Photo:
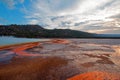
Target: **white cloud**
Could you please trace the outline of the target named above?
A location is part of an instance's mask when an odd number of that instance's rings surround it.
[[[24,0],[19,0],[20,3],[24,3]]]
[[[14,9],[17,4],[20,3],[24,3],[24,0],[1,0],[1,2],[2,2],[10,9]]]
[[[15,5],[16,4],[14,0],[1,0],[4,4],[8,6],[8,8],[13,9]]]
[[[114,28],[112,29],[105,29],[93,30],[88,30],[88,32],[93,33],[106,34],[104,33],[111,34],[120,34],[119,32],[120,30],[119,28]]]
[[[28,23],[39,24],[43,25],[47,28],[69,28],[77,30],[86,30],[86,28],[90,30],[92,30],[91,26],[95,26],[95,30],[99,29],[100,26],[100,30],[99,32],[105,29],[105,30],[109,29],[114,30],[113,28],[115,27],[115,28],[120,26],[119,23],[120,22],[118,18],[109,18],[112,16],[120,13],[120,0],[86,0],[34,0],[33,2],[32,0],[31,6],[28,10],[27,8],[26,18],[28,19]]]

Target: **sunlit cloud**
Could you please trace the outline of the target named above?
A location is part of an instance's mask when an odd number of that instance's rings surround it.
[[[116,31],[117,32],[116,30],[119,30],[120,26],[120,0],[83,0],[29,0],[29,5],[23,5],[21,11],[25,14],[24,16],[27,21],[26,23],[31,24],[38,24],[46,28],[52,29],[57,28],[67,29],[71,29],[83,31],[94,32],[98,33],[107,32],[107,31],[112,33]],[[16,4],[21,4],[25,2],[25,0],[1,0],[4,1],[9,6],[12,8],[16,7]],[[119,31],[118,33],[120,33]]]
[[[119,28],[117,29],[118,28],[113,29],[115,28],[111,29],[107,29],[95,30],[88,30],[88,32],[92,33],[105,34],[105,33],[110,34],[118,34],[120,30]]]

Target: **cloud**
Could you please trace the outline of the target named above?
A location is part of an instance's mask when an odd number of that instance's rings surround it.
[[[97,33],[102,34],[100,33],[104,34],[106,33],[109,34],[120,34],[119,31],[120,31],[119,27],[118,29],[114,28],[112,29],[103,29],[93,30],[89,30],[87,31],[93,33]]]
[[[24,0],[19,0],[20,3],[24,3]]]
[[[7,5],[8,8],[13,9],[15,5],[16,4],[14,0],[0,0],[6,5]]]
[[[63,29],[67,28],[84,31],[89,31],[91,32],[93,30],[97,32],[104,32],[108,30],[112,32],[113,32],[120,27],[120,18],[118,18],[120,13],[120,0],[85,0],[30,0],[30,5],[29,7],[25,5],[24,10],[21,10],[25,13],[25,17],[28,21],[28,23],[33,24],[38,24],[42,25],[42,26],[50,29],[55,28],[63,28]],[[21,0],[21,3],[25,1],[23,0]],[[100,31],[97,30],[99,29]]]
[[[14,9],[17,4],[20,3],[24,3],[24,0],[1,0],[0,2],[1,2],[6,5],[9,9]]]

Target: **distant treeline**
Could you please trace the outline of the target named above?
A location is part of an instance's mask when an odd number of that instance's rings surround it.
[[[34,38],[120,38],[120,37],[118,34],[117,37],[112,35],[113,36],[109,35],[95,34],[79,31],[67,29],[51,29],[53,30],[49,29],[46,29],[39,25],[19,25],[14,24],[10,25],[0,25],[0,36],[12,36],[19,37]]]
[[[11,36],[20,37],[35,38],[88,38],[93,36],[94,35],[86,32],[85,32],[73,30],[67,29],[57,29],[49,30],[51,29],[46,29],[38,25],[18,25],[15,24],[11,25],[0,25],[0,35],[3,36]]]

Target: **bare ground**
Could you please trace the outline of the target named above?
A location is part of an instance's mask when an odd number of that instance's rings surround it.
[[[61,40],[56,39],[58,40],[52,40],[48,42],[44,42],[39,45],[36,46],[32,48],[29,48],[23,51],[32,54],[39,54],[39,57],[46,58],[52,57],[56,57],[60,58],[65,59],[67,60],[67,64],[64,65],[57,70],[61,70],[54,73],[54,74],[59,73],[59,76],[63,75],[62,76],[62,78],[57,79],[57,78],[52,80],[64,80],[68,78],[71,80],[73,80],[73,76],[77,77],[76,76],[76,74],[79,74],[81,76],[82,74],[87,76],[87,72],[89,75],[91,71],[92,75],[97,73],[97,71],[99,75],[100,74],[103,72],[102,76],[103,75],[104,75],[103,78],[99,79],[100,80],[104,80],[104,78],[107,73],[109,77],[111,74],[112,75],[114,76],[111,79],[110,77],[105,78],[105,80],[120,80],[120,79],[118,76],[117,79],[116,79],[114,75],[120,75],[120,42],[119,42],[120,40],[115,41],[113,40],[93,40],[89,40],[71,39],[67,40],[59,39]],[[94,79],[95,77],[94,75],[92,79],[86,78],[87,79],[78,79],[80,80],[95,80],[98,78]],[[13,57],[24,57],[24,55],[17,55]],[[38,79],[41,80],[49,80],[51,79],[46,79],[42,78],[44,79]],[[115,42],[119,41],[118,42],[118,43]],[[76,79],[74,79],[74,80],[78,80]],[[47,75],[48,76],[51,74]],[[62,71],[63,69],[63,73]],[[66,74],[63,74],[64,73]]]

